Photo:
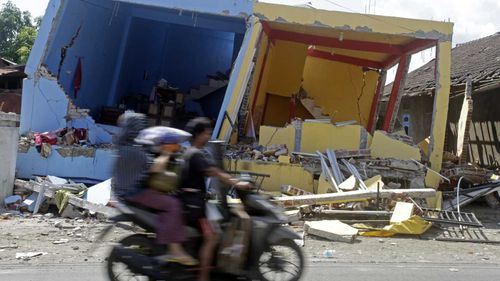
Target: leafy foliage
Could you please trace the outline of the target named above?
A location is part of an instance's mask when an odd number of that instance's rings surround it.
[[[37,35],[38,28],[41,22],[41,18],[37,18],[33,19],[31,15],[28,11],[22,11],[14,4],[11,1],[7,1],[0,9],[0,56],[19,63],[26,63]]]

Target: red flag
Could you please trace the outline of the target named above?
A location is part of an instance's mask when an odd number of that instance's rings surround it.
[[[74,90],[74,97],[77,98],[78,91],[80,90],[82,81],[82,67],[81,58],[79,58],[78,61],[74,76],[73,84]]]

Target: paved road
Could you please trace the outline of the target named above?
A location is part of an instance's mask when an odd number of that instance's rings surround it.
[[[492,265],[478,264],[474,265],[460,264],[396,264],[392,263],[378,264],[349,264],[324,262],[322,263],[314,263],[307,267],[303,281],[332,281],[336,280],[349,281],[358,281],[362,280],[377,281],[390,281],[394,280],[415,281],[469,281],[473,280],[482,281],[492,281],[497,280],[500,275],[500,265]],[[5,281],[107,281],[102,264],[85,264],[81,265],[73,264],[50,264],[34,266],[0,264],[0,280]]]

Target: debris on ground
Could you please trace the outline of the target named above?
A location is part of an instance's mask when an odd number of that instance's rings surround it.
[[[34,257],[45,255],[49,254],[45,252],[28,252],[26,253],[16,253],[16,259],[19,259],[28,260]]]
[[[358,233],[357,229],[350,226],[337,220],[332,220],[330,221],[324,220],[320,221],[309,221],[305,223],[304,229],[307,234],[316,236],[333,241],[352,243]]]
[[[48,209],[48,205],[56,205],[58,210],[58,215],[69,218],[83,218],[85,212],[92,214],[100,214],[109,217],[118,214],[118,211],[111,207],[107,206],[111,199],[111,189],[110,180],[105,181],[90,187],[90,188],[81,183],[77,183],[60,178],[51,176],[43,178],[39,177],[35,180],[25,181],[19,179],[15,181],[15,192],[19,198],[25,197],[23,205],[18,208],[18,210],[27,211],[37,214],[39,208],[45,205]],[[50,202],[43,203],[47,200]]]

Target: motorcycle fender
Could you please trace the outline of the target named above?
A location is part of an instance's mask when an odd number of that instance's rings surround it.
[[[284,239],[294,240],[301,239],[302,239],[301,236],[296,233],[290,229],[288,228],[283,227],[279,227],[271,232],[267,239],[267,241],[270,245],[275,244]]]

